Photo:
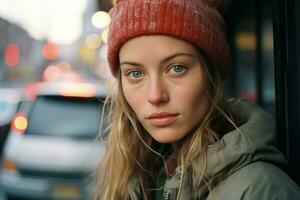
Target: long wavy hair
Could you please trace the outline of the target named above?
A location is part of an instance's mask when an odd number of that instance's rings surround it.
[[[93,200],[97,200],[101,199],[106,200],[127,200],[131,199],[130,194],[137,183],[141,190],[141,194],[144,200],[152,199],[156,186],[156,178],[158,170],[157,162],[164,157],[158,153],[162,144],[155,141],[139,122],[136,115],[127,102],[122,91],[121,78],[120,72],[116,74],[117,80],[117,86],[107,98],[105,103],[106,111],[109,117],[110,131],[108,136],[106,153],[97,171],[93,196]],[[236,128],[236,123],[234,113],[232,113],[230,106],[223,95],[222,82],[222,76],[219,68],[212,64],[204,53],[195,47],[207,78],[207,85],[206,92],[210,102],[208,110],[206,114],[197,127],[181,141],[177,148],[178,153],[177,162],[182,168],[179,191],[176,199],[180,199],[185,179],[192,172],[191,186],[195,192],[204,184],[208,184],[205,175],[207,156],[207,149],[209,145],[213,144],[217,141],[226,133]]]

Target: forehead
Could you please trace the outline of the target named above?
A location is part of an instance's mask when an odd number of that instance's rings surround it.
[[[191,54],[196,56],[197,54],[196,50],[193,45],[183,40],[175,38],[170,36],[156,35],[152,35],[148,36],[142,36],[131,39],[125,43],[120,49],[119,54],[120,62],[123,59],[132,59],[136,60],[140,57],[164,58],[166,56],[177,53],[184,53]]]

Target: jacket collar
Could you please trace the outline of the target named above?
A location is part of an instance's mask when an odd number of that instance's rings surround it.
[[[205,174],[207,178],[217,177],[222,171],[226,171],[227,176],[233,173],[247,164],[257,161],[270,162],[278,165],[282,165],[286,164],[286,160],[280,151],[276,147],[276,138],[275,123],[273,117],[258,106],[248,102],[239,100],[235,100],[230,102],[235,113],[243,113],[242,117],[247,121],[236,129],[226,134],[216,143],[209,146],[207,156],[207,165]],[[230,168],[230,172],[226,169]]]

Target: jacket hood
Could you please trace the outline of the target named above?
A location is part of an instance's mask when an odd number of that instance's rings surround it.
[[[222,179],[232,174],[241,168],[253,162],[260,161],[274,164],[278,166],[282,166],[286,164],[286,161],[283,155],[276,147],[276,132],[275,123],[273,117],[258,106],[248,102],[240,100],[233,100],[235,101],[230,101],[233,111],[241,115],[242,118],[245,119],[245,123],[240,126],[236,129],[226,134],[216,143],[208,147],[207,164],[205,175],[208,180],[212,178]]]

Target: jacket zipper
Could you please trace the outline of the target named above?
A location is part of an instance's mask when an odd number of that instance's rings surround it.
[[[170,191],[166,190],[165,190],[163,195],[163,199],[166,200],[170,200]]]

